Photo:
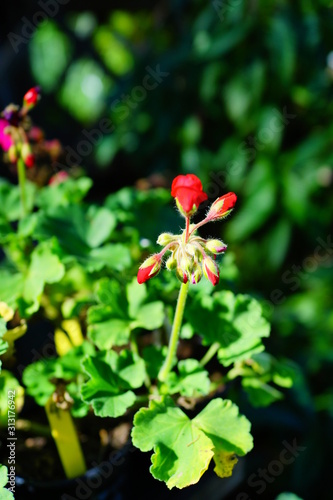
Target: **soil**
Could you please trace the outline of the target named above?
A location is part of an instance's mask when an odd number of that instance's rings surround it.
[[[30,430],[17,430],[16,435],[17,439],[16,444],[16,476],[31,480],[45,482],[66,479],[57,450],[55,443],[51,435],[42,435],[34,433]],[[131,427],[131,423],[124,420],[121,421],[107,418],[103,419],[96,418],[92,413],[86,417],[75,421],[79,438],[88,469],[101,462],[113,452],[122,448],[128,440]],[[34,409],[32,420],[40,425],[45,425],[46,429],[48,424],[42,408],[38,407]],[[1,431],[0,437],[3,444],[6,440],[6,435]],[[6,455],[0,458],[0,462],[7,465]],[[6,452],[6,447],[2,444],[2,455]]]

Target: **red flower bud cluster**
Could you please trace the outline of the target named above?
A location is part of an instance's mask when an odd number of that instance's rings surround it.
[[[166,261],[166,269],[175,270],[177,278],[183,283],[191,282],[196,285],[204,275],[215,287],[219,281],[219,268],[215,261],[217,255],[224,253],[227,247],[221,240],[215,239],[205,240],[196,235],[197,229],[208,222],[222,219],[230,213],[236,202],[237,198],[234,193],[229,193],[217,199],[211,206],[205,219],[195,225],[190,225],[190,218],[196,211],[199,205],[209,197],[203,190],[201,182],[194,174],[176,176],[172,184],[171,195],[176,198],[177,206],[186,219],[186,227],[183,233],[179,235],[175,235],[168,233],[162,233],[156,242],[165,248],[161,252],[150,257],[140,266],[137,279],[140,284],[157,275],[162,266],[164,256],[168,250],[171,254]]]
[[[26,116],[30,109],[34,107],[40,98],[40,87],[33,87],[25,93],[23,100],[23,106],[21,107],[11,104],[7,106],[1,114],[0,123],[0,149],[7,153],[6,157],[8,162],[15,164],[21,158],[27,168],[32,168],[35,164],[35,157],[32,151],[29,141],[29,132],[26,131],[31,127]]]

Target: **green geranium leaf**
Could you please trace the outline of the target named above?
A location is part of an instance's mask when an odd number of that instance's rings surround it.
[[[231,476],[234,464],[238,461],[234,458],[234,454],[243,455],[252,449],[253,444],[250,432],[250,424],[244,416],[239,416],[237,406],[227,400],[217,399],[210,402],[203,411],[192,420],[179,408],[175,404],[171,398],[167,397],[161,401],[151,401],[148,408],[143,408],[136,413],[132,433],[133,444],[143,451],[154,450],[151,471],[154,477],[165,482],[169,489],[175,487],[182,488],[197,483],[208,467],[213,457],[216,465],[215,472],[221,477]]]
[[[247,394],[252,405],[256,407],[263,407],[267,406],[276,401],[283,398],[283,394],[279,391],[261,380],[257,378],[246,377],[242,381],[242,385]]]
[[[95,349],[93,345],[87,341],[85,341],[81,344],[71,349],[64,355],[57,359],[57,364],[61,367],[62,375],[59,376],[66,379],[74,378],[78,373],[82,373],[81,361],[86,355],[91,356],[95,356]]]
[[[105,206],[118,214],[119,219],[127,224],[136,228],[142,238],[146,238],[153,242],[157,238],[156,227],[156,220],[158,220],[160,231],[177,231],[179,227],[179,219],[177,214],[169,203],[171,198],[168,190],[160,188],[144,191],[126,187],[113,194],[109,195],[105,202]]]
[[[24,237],[32,236],[34,235],[36,226],[37,226],[39,214],[37,213],[31,213],[33,214],[29,214],[20,220],[18,226],[18,236],[26,238]]]
[[[71,382],[67,385],[66,389],[74,401],[74,406],[72,409],[72,414],[78,416],[78,412],[82,410],[78,403],[80,387],[77,381],[78,374],[82,377],[84,373],[81,364],[81,359],[87,355],[93,356],[95,352],[94,347],[88,342],[84,342],[79,346],[74,348],[63,356],[58,358],[52,358],[41,360],[30,365],[23,371],[23,382],[27,388],[27,393],[33,397],[39,406],[44,406],[55,390],[55,384],[50,381],[53,379],[63,379]]]
[[[57,370],[55,359],[49,359],[47,360],[42,360],[34,363],[26,367],[23,373],[23,382],[26,387],[26,392],[35,399],[38,405],[44,406],[55,390],[55,385],[49,381],[54,377]]]
[[[162,326],[165,318],[164,306],[163,302],[159,301],[155,301],[144,305],[140,308],[136,315],[134,323],[135,327],[143,328],[149,330],[153,330]]]
[[[98,300],[101,304],[108,306],[112,312],[118,312],[121,317],[127,317],[127,303],[119,283],[117,281],[111,280],[107,278],[102,278],[97,284],[97,288],[96,292]]]
[[[93,358],[86,358],[82,363],[84,369],[91,379],[83,385],[81,389],[81,394],[84,401],[93,405],[96,415],[104,417],[108,416],[113,417],[117,417],[123,414],[135,401],[136,397],[132,389],[138,388],[143,384],[146,374],[143,360],[133,353],[125,350],[118,355],[115,351],[100,352]]]
[[[24,276],[18,273],[13,274],[5,270],[0,270],[0,294],[1,300],[7,304],[14,309],[16,308],[17,300],[22,293],[24,284]]]
[[[119,283],[104,278],[98,282],[97,293],[97,297],[100,304],[91,307],[88,312],[88,337],[101,349],[108,349],[115,345],[124,345],[129,342],[131,331],[137,328],[143,328],[151,330],[162,326],[164,319],[164,307],[162,302],[157,301],[146,304],[141,303],[147,298],[146,290],[144,286],[142,291],[137,288],[133,281],[126,286],[126,293],[129,303],[128,303]],[[136,296],[136,289],[138,292]]]
[[[294,381],[296,377],[296,370],[295,366],[291,361],[287,360],[276,360],[276,361],[273,367],[272,380],[275,384],[281,387],[288,388],[292,387]]]
[[[128,309],[130,317],[134,318],[139,311],[141,306],[145,301],[147,297],[147,287],[144,283],[139,285],[136,278],[134,278],[126,287],[126,294],[129,307]]]
[[[2,318],[0,316],[0,356],[3,355],[7,351],[9,346],[8,342],[3,340],[2,337],[6,332],[7,330],[6,325],[6,321]],[[2,363],[0,359],[0,361],[0,372],[1,374],[1,369]]]
[[[88,336],[96,345],[100,349],[108,349],[115,345],[121,346],[127,344],[129,340],[131,331],[131,322],[128,320],[124,320],[116,317],[111,318],[105,321],[88,326]],[[96,312],[95,315],[96,318]]]
[[[139,285],[135,277],[126,287],[127,299],[129,304],[128,309],[129,316],[134,320],[133,327],[143,328],[149,330],[153,330],[162,326],[163,324],[165,315],[164,310],[164,304],[160,301],[156,301],[144,304],[147,298],[147,289],[145,284]]]
[[[72,179],[70,178],[65,181],[58,184],[53,184],[46,186],[41,190],[39,191],[37,199],[37,205],[43,208],[47,209],[52,206],[66,206],[66,205],[79,203],[85,196],[92,186],[92,180],[87,177],[82,177],[78,179]]]
[[[100,303],[99,305],[91,307],[88,311],[88,337],[97,345],[99,349],[108,349],[115,345],[123,345],[128,343],[131,330],[131,320],[128,316],[127,311],[127,304],[119,284],[119,283],[105,278],[99,281],[97,289],[97,297]]]
[[[169,394],[179,393],[183,396],[191,397],[195,397],[208,394],[210,386],[210,381],[208,372],[201,367],[199,361],[192,359],[187,359],[179,362],[178,365],[179,376],[174,372],[170,373],[169,377],[166,382]]]
[[[254,354],[248,359],[236,364],[233,369],[228,372],[228,377],[230,381],[238,376],[242,376],[242,385],[249,397],[250,402],[255,406],[266,406],[279,399],[283,398],[283,394],[279,390],[268,384],[272,382],[281,387],[288,388],[293,385],[293,381],[296,375],[296,371],[292,362],[288,360],[278,360],[269,354],[264,352]]]
[[[58,255],[58,250],[56,247],[55,240],[50,240],[39,244],[32,254],[31,261],[25,281],[23,293],[23,299],[27,304],[32,303],[33,304],[32,308],[28,309],[28,313],[35,312],[38,308],[38,298],[42,293],[46,283],[54,283],[60,281],[63,277],[65,273],[65,269]]]
[[[6,370],[3,370],[0,375],[0,426],[4,427],[8,425],[8,391],[15,391],[15,409],[17,415],[20,412],[23,406],[24,400],[24,390],[17,379],[16,379],[12,373]]]
[[[270,328],[268,323],[262,315],[262,310],[260,304],[254,299],[246,295],[235,295],[229,291],[215,292],[212,296],[203,295],[199,295],[186,312],[187,318],[194,330],[202,336],[204,344],[210,344],[218,342],[221,346],[218,352],[218,357],[220,361],[224,366],[228,366],[233,362],[248,358],[253,354],[264,349],[261,338],[269,336]]]
[[[180,333],[180,337],[183,339],[191,339],[193,336],[195,332],[194,332],[193,328],[190,323],[185,323],[182,327]]]
[[[0,355],[2,355],[7,351],[8,347],[8,343],[2,339],[0,339]],[[0,366],[1,368],[1,363]]]
[[[89,413],[89,405],[82,400],[81,395],[81,386],[75,382],[73,382],[67,385],[67,390],[73,400],[73,404],[71,407],[71,413],[74,418],[82,418]]]
[[[98,271],[106,267],[119,271],[121,271],[129,267],[131,263],[130,249],[124,245],[119,243],[114,244],[107,244],[99,248],[95,248],[91,250],[86,258],[82,258],[81,262],[86,265],[89,272],[93,272]]]
[[[7,243],[13,236],[15,234],[11,226],[7,220],[0,216],[0,243],[3,244]]]
[[[293,493],[287,492],[283,493],[281,493],[281,494],[277,496],[275,500],[302,500],[302,498]]]
[[[268,353],[261,353],[255,354],[251,357],[251,361],[249,365],[256,374],[264,376],[268,380],[273,382],[281,387],[288,388],[292,387],[296,374],[296,368],[293,362],[287,359],[278,360]]]
[[[19,219],[21,215],[21,197],[20,190],[19,186],[12,185],[8,182],[1,179],[0,182],[0,217],[8,221],[15,221]],[[36,192],[36,185],[26,180],[25,188],[26,202],[26,207],[28,212],[31,211],[34,205],[34,201]]]
[[[102,246],[111,235],[116,225],[116,219],[112,212],[104,207],[100,207],[92,206],[88,207],[70,204],[66,206],[57,206],[51,207],[44,213],[40,215],[35,232],[35,237],[39,239],[47,239],[53,236],[57,238],[62,251],[64,254],[64,261],[76,261],[85,267],[90,272],[98,271],[105,267],[117,270],[122,270],[131,264],[131,259],[129,249],[125,246],[121,244],[106,244]]]
[[[103,207],[98,208],[93,206],[90,206],[86,213],[86,219],[88,223],[83,234],[82,233],[82,237],[89,247],[96,248],[102,244],[110,235],[116,225],[116,219],[114,215],[107,209]]]
[[[6,333],[7,329],[7,322],[4,318],[0,316],[0,337],[1,337]]]
[[[53,236],[57,237],[61,245],[70,255],[79,255],[89,248],[96,248],[108,238],[116,225],[116,220],[113,214],[107,209],[103,207],[99,208],[95,206],[88,207],[76,205],[50,207],[41,219],[37,230],[39,236],[49,237]]]
[[[0,494],[1,500],[14,500],[14,494],[4,487],[8,484],[8,470],[6,466],[2,465],[0,465]]]
[[[161,346],[149,345],[142,350],[142,356],[144,360],[146,368],[148,374],[151,379],[156,379],[161,368],[167,355],[168,350],[168,346]]]

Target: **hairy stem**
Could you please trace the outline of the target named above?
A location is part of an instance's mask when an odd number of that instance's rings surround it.
[[[187,243],[189,236],[190,223],[190,219],[188,216],[186,219],[186,226],[185,239],[185,243]]]
[[[25,165],[22,159],[23,158],[19,158],[17,162],[18,170],[18,179],[20,188],[21,204],[21,217],[25,216],[27,212],[26,199],[26,194],[25,190],[26,178]]]
[[[216,353],[220,347],[220,343],[218,342],[214,342],[210,347],[203,357],[200,362],[200,366],[204,367],[213,357]]]
[[[174,358],[176,354],[178,343],[180,330],[182,322],[189,286],[189,282],[185,283],[182,283],[179,293],[172,329],[170,340],[169,342],[168,353],[164,363],[159,373],[158,378],[161,382],[165,381],[171,369]]]

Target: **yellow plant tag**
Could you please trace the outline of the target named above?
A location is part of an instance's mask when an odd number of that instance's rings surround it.
[[[78,320],[74,319],[71,319],[62,321],[61,328],[56,328],[54,339],[57,352],[59,356],[63,356],[70,350],[74,347],[82,344],[84,340],[80,324]]]
[[[54,339],[56,350],[59,356],[63,356],[64,355],[73,348],[73,346],[68,336],[62,329],[58,328],[57,328],[54,335]]]
[[[54,438],[63,467],[67,478],[73,478],[81,475],[86,472],[86,466],[82,451],[74,424],[69,409],[62,409],[57,407],[51,396],[45,407],[51,430],[52,437]]]
[[[74,319],[67,319],[69,320],[64,320],[61,325],[62,327],[67,333],[73,345],[74,346],[78,346],[82,344],[84,340],[80,324],[78,320]]]

